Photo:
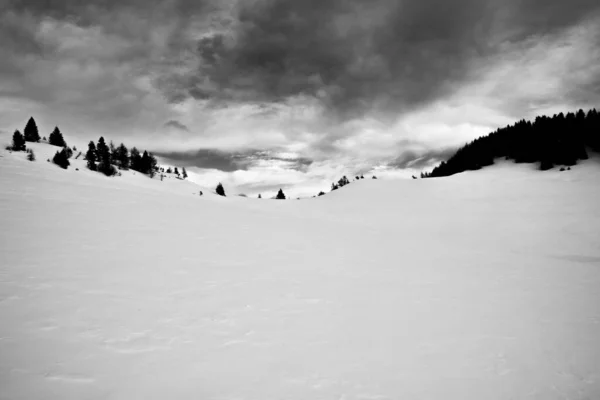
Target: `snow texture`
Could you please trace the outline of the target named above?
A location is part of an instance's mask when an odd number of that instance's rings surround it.
[[[599,399],[600,390],[600,163],[592,159],[567,171],[537,172],[532,165],[503,164],[447,178],[403,181],[361,180],[317,199],[276,201],[219,196],[186,180],[150,178],[130,171],[112,179],[85,169],[85,160],[74,160],[67,171],[45,161],[57,150],[47,144],[27,144],[36,151],[37,162],[27,162],[25,153],[0,152],[0,399],[160,399],[247,400],[538,399]]]

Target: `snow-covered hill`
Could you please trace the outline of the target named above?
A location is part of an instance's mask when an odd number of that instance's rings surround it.
[[[44,144],[32,144],[39,161],[27,162],[24,153],[0,152],[0,399],[274,399],[592,399],[600,397],[600,165],[592,159],[568,171],[539,173],[530,166],[503,164],[442,179],[396,181],[362,180],[319,198],[296,201],[282,201],[219,197],[187,181],[153,179],[129,171],[114,179],[86,170],[84,160],[76,160],[67,172],[46,161],[55,150]]]

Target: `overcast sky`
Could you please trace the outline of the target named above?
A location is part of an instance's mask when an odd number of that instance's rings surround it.
[[[457,145],[525,117],[600,106],[600,1],[594,0],[195,0],[0,0],[0,130],[6,138],[33,114],[44,136],[58,124],[68,140],[84,143],[100,136],[151,150],[194,173],[192,178],[211,188],[220,180],[233,193],[273,195],[279,187],[292,196],[312,194],[328,189],[334,178],[374,173],[382,177],[410,177],[443,158]]]

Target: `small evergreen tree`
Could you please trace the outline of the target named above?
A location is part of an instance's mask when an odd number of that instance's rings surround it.
[[[26,149],[26,142],[24,137],[19,130],[16,130],[13,135],[13,141],[12,150],[15,151],[25,151]]]
[[[182,169],[182,175],[183,179],[186,179],[188,176],[187,172],[184,166]]]
[[[281,199],[285,200],[286,198],[286,197],[283,192],[282,189],[279,189],[279,191],[276,197],[276,199],[280,199],[281,201]]]
[[[34,153],[32,149],[27,149],[27,159],[32,162],[36,160],[35,154]]]
[[[88,145],[88,150],[85,157],[87,161],[87,166],[89,170],[95,171],[97,170],[96,163],[96,154],[97,152],[96,147],[93,141],[90,141]]]
[[[33,142],[39,142],[40,138],[38,128],[34,119],[31,117],[28,121],[24,130],[24,136],[26,141]]]
[[[141,172],[141,156],[138,149],[135,146],[131,149],[129,161],[130,159],[130,168],[136,171]]]
[[[262,198],[261,194],[258,194],[258,199],[262,199]]]
[[[110,158],[110,154],[109,149],[105,142],[105,139],[102,137],[100,137],[96,146],[96,157],[99,162],[103,162],[101,161],[106,158]]]
[[[57,165],[64,169],[67,169],[70,164],[67,153],[65,148],[64,147],[61,151],[57,151],[54,157],[53,158],[53,162]]]
[[[97,170],[107,176],[111,176],[115,175],[117,171],[115,169],[111,164],[111,160],[109,147],[107,146],[103,137],[100,138],[96,147],[96,152],[98,163]]]
[[[375,175],[371,178],[373,179],[377,179],[377,177]]]
[[[49,136],[49,141],[48,139],[49,144],[61,147],[66,147],[67,145],[65,141],[63,136],[58,127],[56,127],[53,131]]]
[[[174,168],[174,173],[177,175],[179,175],[179,172],[177,167]]]
[[[224,188],[222,184],[220,183],[219,183],[216,188],[216,193],[221,196],[226,196]]]
[[[169,167],[166,172],[166,173],[171,174],[172,173],[172,169]]]
[[[116,160],[119,166],[123,169],[128,170],[130,166],[129,152],[126,146],[122,143],[121,143],[116,150]]]
[[[321,190],[318,194],[318,196],[322,196],[326,194],[322,191]]]

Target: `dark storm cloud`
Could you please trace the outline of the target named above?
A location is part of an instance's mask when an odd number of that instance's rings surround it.
[[[98,17],[98,13],[107,13],[122,12],[126,10],[134,11],[138,14],[145,14],[167,19],[168,15],[160,13],[174,14],[187,17],[195,13],[209,11],[210,5],[215,4],[215,0],[174,0],[170,1],[160,0],[123,0],[119,1],[109,0],[96,0],[89,2],[78,0],[4,0],[6,10],[10,10],[59,19],[71,19],[80,24],[93,23]]]
[[[174,120],[170,120],[164,124],[165,127],[169,127],[174,128],[178,130],[189,132],[189,128],[184,124],[178,121]]]
[[[387,111],[408,109],[425,104],[452,91],[456,85],[469,79],[473,61],[498,53],[500,43],[517,42],[534,35],[552,34],[575,24],[583,18],[597,15],[600,3],[592,0],[518,0],[499,1],[487,0],[404,0],[377,0],[368,3],[356,0],[264,0],[241,3],[236,27],[233,32],[208,35],[199,41],[197,51],[202,66],[194,76],[179,81],[174,87],[196,98],[278,101],[301,94],[317,97],[337,112],[366,111],[371,108]]]
[[[174,163],[179,163],[183,166],[192,167],[196,167],[206,169],[215,169],[227,172],[231,172],[239,170],[247,170],[249,163],[245,155],[238,153],[231,153],[209,149],[203,149],[193,152],[165,152],[157,151],[153,153],[158,156],[164,158],[168,161]]]
[[[153,153],[172,163],[177,163],[187,167],[196,167],[206,169],[215,169],[226,172],[231,172],[239,170],[247,170],[256,165],[262,161],[279,162],[285,164],[286,169],[290,169],[300,171],[306,171],[309,166],[313,164],[312,160],[305,158],[285,158],[273,155],[266,151],[251,150],[242,152],[228,152],[211,149],[201,149],[201,150],[190,152],[167,152],[157,151]]]

